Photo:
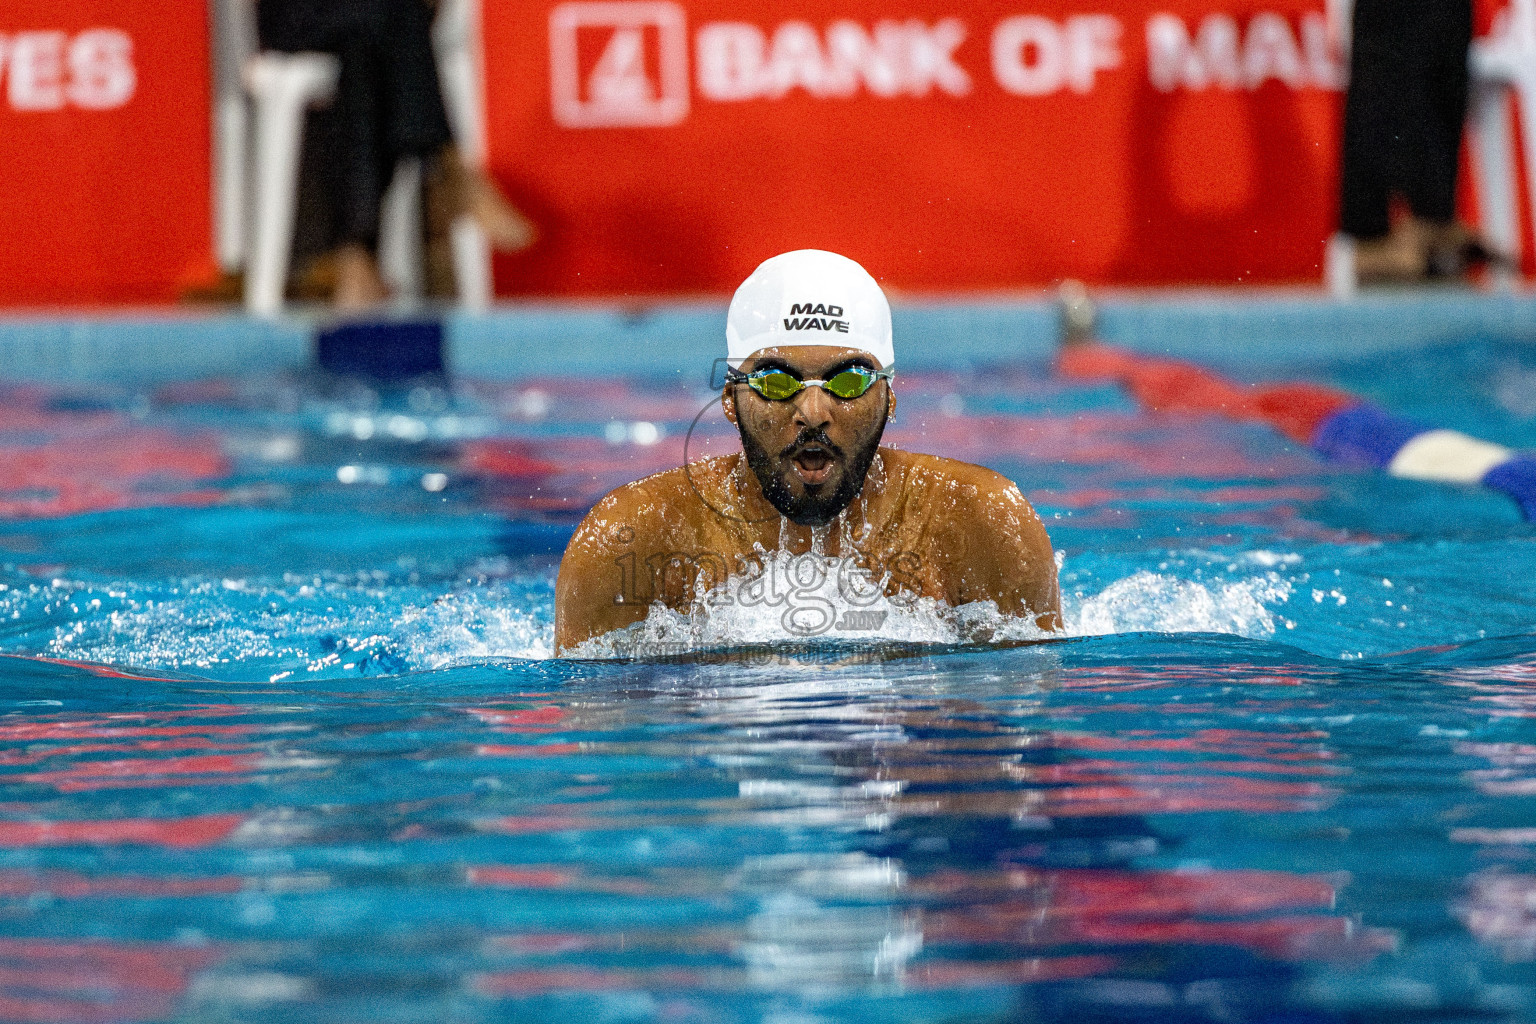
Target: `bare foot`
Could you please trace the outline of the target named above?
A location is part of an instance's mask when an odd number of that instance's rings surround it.
[[[335,308],[344,312],[359,312],[378,306],[389,299],[389,290],[380,276],[375,258],[364,245],[349,243],[339,247],[335,254],[335,286],[333,301]]]
[[[442,167],[452,204],[456,213],[472,217],[485,233],[494,248],[510,252],[523,250],[532,245],[538,234],[535,225],[509,202],[492,179],[484,171],[465,164],[455,148],[450,147],[442,155]]]

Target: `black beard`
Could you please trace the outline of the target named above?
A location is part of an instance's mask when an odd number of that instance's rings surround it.
[[[747,462],[759,481],[765,497],[783,516],[798,525],[815,527],[828,524],[859,495],[878,449],[888,414],[887,410],[868,444],[860,449],[845,463],[847,470],[840,480],[835,491],[828,494],[795,496],[776,470],[776,460],[737,422]],[[845,453],[823,433],[806,427],[801,431],[792,444],[779,453],[778,466],[797,449],[812,443],[820,444],[841,461]]]

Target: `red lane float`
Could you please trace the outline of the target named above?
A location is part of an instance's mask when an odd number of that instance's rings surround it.
[[[1058,356],[1057,371],[1068,379],[1089,382],[1109,381],[1122,385],[1142,406],[1152,411],[1218,415],[1233,419],[1267,423],[1297,443],[1310,444],[1319,425],[1340,410],[1361,403],[1358,398],[1335,389],[1308,383],[1248,386],[1237,384],[1193,363],[1148,357],[1097,343],[1064,347]]]

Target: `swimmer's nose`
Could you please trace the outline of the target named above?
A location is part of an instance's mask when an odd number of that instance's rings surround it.
[[[795,426],[820,432],[829,424],[832,417],[833,399],[822,387],[812,386],[802,392],[796,405]]]

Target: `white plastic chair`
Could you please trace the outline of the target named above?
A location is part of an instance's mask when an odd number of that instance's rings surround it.
[[[478,0],[442,0],[434,25],[434,41],[444,102],[462,158],[470,167],[483,168],[486,161],[484,113],[482,103],[484,74],[479,58],[482,51],[478,32],[480,9]],[[468,310],[485,311],[492,304],[494,293],[490,244],[475,219],[462,214],[450,225],[450,243],[459,303]]]
[[[1357,294],[1359,286],[1354,238],[1342,232],[1336,232],[1327,240],[1324,263],[1324,282],[1330,294],[1337,299],[1349,299]]]
[[[333,96],[340,68],[338,59],[328,54],[263,52],[249,59],[245,69],[245,83],[255,103],[255,177],[252,201],[253,230],[246,268],[245,303],[247,310],[256,316],[273,317],[282,311],[293,234],[299,157],[306,108]]]
[[[1337,231],[1327,242],[1324,259],[1324,284],[1335,299],[1349,299],[1359,291],[1354,238]],[[1329,30],[1337,42],[1338,53],[1347,55],[1351,50],[1353,0],[1326,0],[1326,14]]]
[[[257,28],[252,0],[218,0],[212,5],[214,98],[213,161],[215,196],[215,247],[221,270],[233,275],[244,267],[247,251],[247,229],[250,115],[244,80],[245,64],[257,49]]]

